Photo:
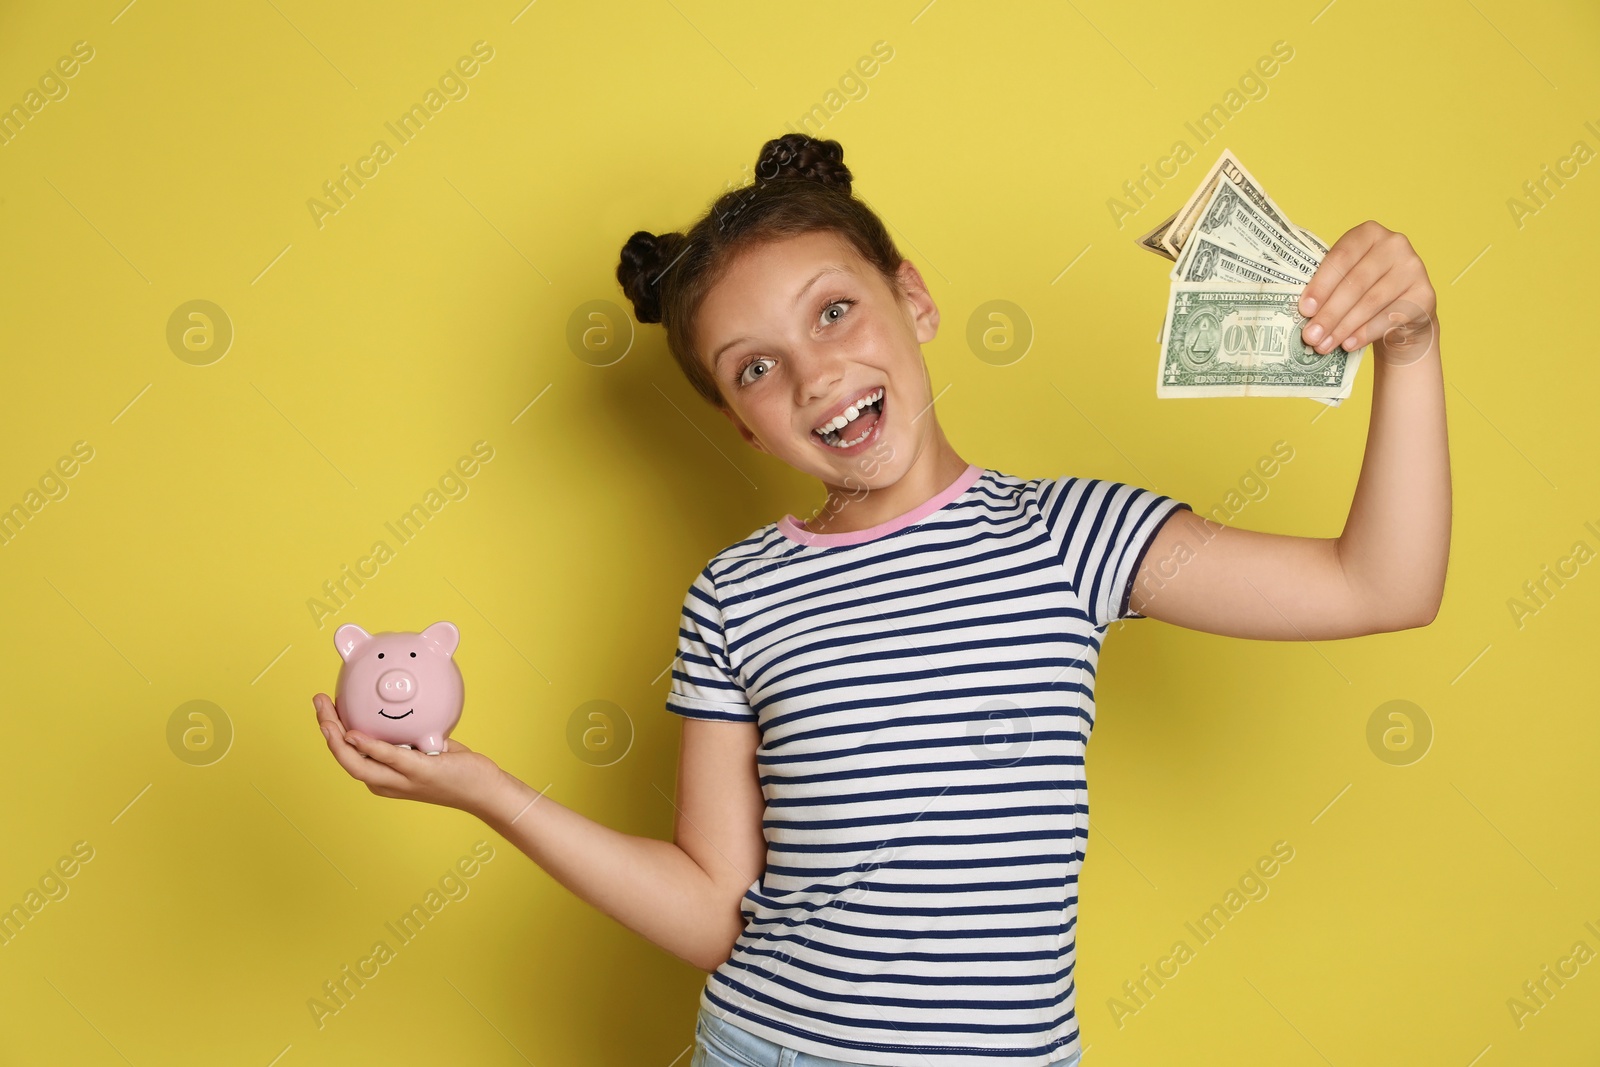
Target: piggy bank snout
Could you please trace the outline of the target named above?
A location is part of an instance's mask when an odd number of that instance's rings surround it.
[[[411,700],[417,692],[417,681],[408,671],[401,669],[395,669],[383,673],[377,680],[377,694],[384,703],[402,703]]]

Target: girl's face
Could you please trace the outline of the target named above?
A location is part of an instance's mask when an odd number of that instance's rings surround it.
[[[763,244],[742,252],[703,300],[696,324],[696,352],[713,373],[730,419],[748,444],[831,486],[882,487],[896,481],[940,434],[931,411],[931,384],[920,346],[936,337],[940,314],[914,265],[904,260],[898,270],[903,296],[843,238],[827,230]],[[876,436],[854,450],[839,451],[813,430],[880,388],[884,393]],[[860,421],[848,424],[838,432],[845,441],[861,436]]]

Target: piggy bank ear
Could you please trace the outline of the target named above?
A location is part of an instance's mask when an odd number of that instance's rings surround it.
[[[348,662],[366,642],[371,639],[371,635],[358,625],[351,623],[347,623],[338,628],[334,636],[336,648],[344,661]]]
[[[447,655],[452,655],[459,645],[460,635],[458,628],[452,623],[445,621],[440,621],[423,630],[421,636],[431,642],[441,651]]]

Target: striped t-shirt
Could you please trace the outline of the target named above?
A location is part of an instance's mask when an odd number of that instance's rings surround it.
[[[1094,721],[1094,682],[1100,644],[1111,622],[1128,617],[1132,579],[1159,525],[1184,503],[1129,484],[1086,478],[1023,479],[971,464],[953,484],[915,509],[870,529],[834,534],[807,532],[791,514],[717,553],[686,592],[667,709],[685,717],[758,723],[758,774],[765,801],[766,866],[740,902],[746,925],[729,959],[709,975],[699,1003],[710,1013],[780,1045],[852,1063],[929,1067],[1070,1065],[1079,1053],[1074,980],[1077,883],[1089,828],[1084,752]]]

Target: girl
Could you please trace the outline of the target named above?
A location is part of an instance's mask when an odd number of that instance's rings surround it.
[[[1289,641],[1349,637],[1427,625],[1440,606],[1449,539],[1450,489],[1434,291],[1406,238],[1368,221],[1338,239],[1302,295],[1306,342],[1322,350],[1376,345],[1368,448],[1346,526],[1337,539],[1276,535],[1229,528],[1147,488],[1085,477],[1021,478],[967,462],[941,432],[921,346],[936,337],[941,315],[917,268],[901,256],[880,220],[854,195],[840,144],[791,133],[763,146],[752,185],[725,193],[687,234],[636,232],[624,245],[617,276],[641,323],[663,322],[671,352],[692,384],[754,447],[823,482],[826,504],[805,522],[789,514],[718,552],[688,587],[666,708],[683,718],[674,842],[615,833],[552,801],[453,739],[438,758],[344,731],[326,694],[314,699],[332,754],[375,794],[453,806],[477,815],[583,900],[710,974],[701,995],[694,1064],[1074,1065],[1080,1056],[1074,979],[1077,882],[1089,828],[1084,753],[1093,726],[1096,659],[1111,622],[1148,617],[1215,634]]]

